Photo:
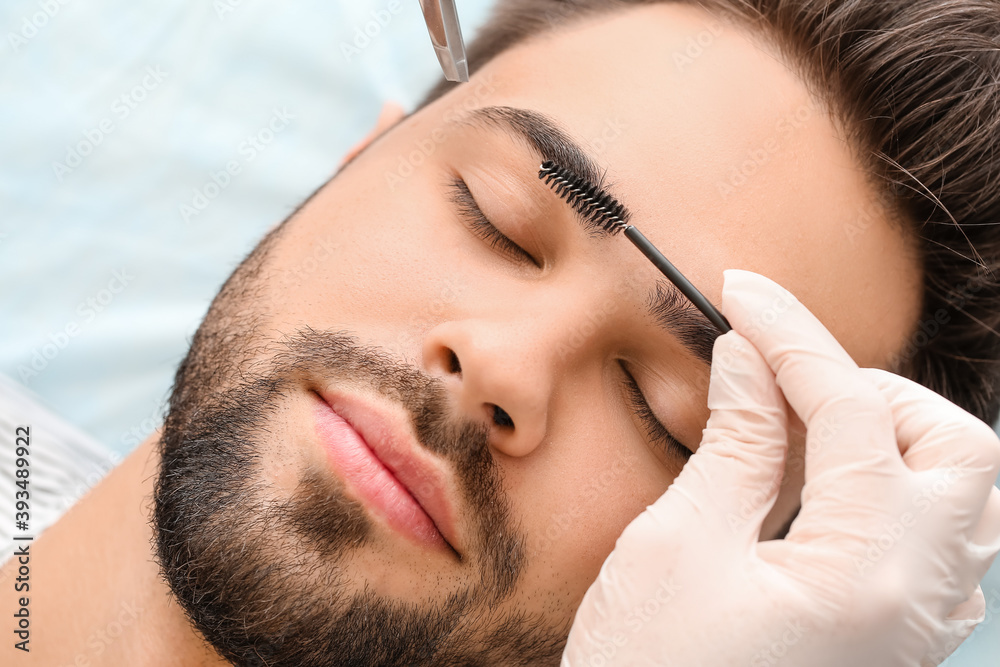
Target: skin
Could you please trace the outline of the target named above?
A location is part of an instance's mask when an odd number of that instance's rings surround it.
[[[827,326],[860,365],[886,368],[918,319],[921,293],[921,269],[911,243],[877,206],[878,199],[837,125],[780,58],[734,27],[724,26],[698,9],[670,4],[641,8],[571,26],[520,45],[487,64],[472,80],[409,118],[388,106],[372,133],[348,154],[352,162],[288,223],[264,266],[261,334],[272,340],[306,325],[318,330],[344,330],[446,384],[453,417],[491,426],[489,445],[514,517],[528,537],[526,567],[509,606],[567,622],[624,527],[666,490],[684,462],[650,444],[620,389],[619,360],[626,360],[656,414],[681,442],[695,450],[706,419],[708,371],[644,313],[643,298],[659,273],[624,239],[589,240],[569,211],[536,177],[538,162],[522,145],[498,134],[460,128],[447,120],[470,108],[499,104],[531,109],[555,118],[580,142],[602,138],[594,153],[642,232],[712,301],[719,304],[724,268],[761,272],[790,290]],[[151,546],[150,495],[158,464],[154,435],[32,545],[32,653],[29,657],[3,643],[3,664],[225,665],[190,627],[159,575]],[[443,555],[425,552],[379,523],[379,541],[354,561],[355,575],[386,596],[415,601],[462,579],[464,573]],[[290,496],[305,465],[320,455],[306,399],[296,395],[288,404],[279,427],[292,445],[274,443],[263,451],[276,499]],[[545,264],[543,270],[498,254],[468,230],[448,198],[444,177],[461,173],[486,214],[505,234]],[[795,511],[801,484],[801,443],[793,443],[787,475],[761,538],[774,537]],[[436,131],[445,138],[411,175],[391,187],[384,177]],[[117,619],[125,602],[143,610],[98,654],[87,642]],[[693,38],[708,34],[712,41],[697,58],[677,61]],[[760,164],[734,187],[733,173],[755,155]],[[493,404],[509,413],[515,428],[493,425]],[[9,562],[0,575],[4,582],[17,575]],[[461,361],[461,374],[451,368],[452,353]]]

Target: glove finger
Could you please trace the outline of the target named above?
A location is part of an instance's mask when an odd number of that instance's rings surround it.
[[[936,667],[955,651],[964,640],[974,631],[976,627],[985,618],[986,602],[981,588],[977,586],[969,598],[955,607],[944,620],[941,633],[938,635],[935,648],[928,652],[921,662],[921,667]]]
[[[734,545],[741,541],[745,548],[758,540],[761,525],[779,491],[787,442],[787,414],[785,404],[771,371],[758,351],[741,335],[732,331],[718,338],[713,351],[713,363],[708,398],[711,414],[698,449],[664,495],[628,526],[619,539],[617,548],[632,548],[634,543],[660,542],[659,549],[666,549],[677,539],[690,544],[703,540],[713,540],[713,550],[718,548],[717,540],[736,540],[729,547],[733,553],[745,553]]]
[[[722,299],[723,311],[735,329],[749,339],[761,353],[775,374],[777,383],[791,407],[807,426],[806,455],[806,487],[822,476],[822,483],[812,484],[811,492],[848,491],[876,506],[881,499],[890,499],[894,486],[886,484],[887,477],[906,472],[897,447],[888,403],[879,390],[859,372],[857,365],[821,322],[788,292],[763,276],[744,271],[726,270]]]
[[[1000,439],[988,425],[930,389],[897,375],[877,369],[861,370],[885,396],[890,406],[898,442],[905,465],[916,472],[939,470],[940,474],[927,478],[932,484],[920,492],[927,508],[944,498],[951,499],[955,521],[965,523],[964,534],[975,544],[994,547],[1000,539],[1000,498],[994,484],[1000,471]]]
[[[1000,550],[1000,490],[994,486],[991,490],[978,524],[973,533],[971,541],[974,546],[981,547],[992,559]]]
[[[703,487],[706,493],[712,488],[711,495],[732,530],[748,529],[746,536],[755,543],[759,537],[761,524],[776,500],[781,484],[788,441],[788,420],[786,403],[778,387],[773,373],[761,355],[748,340],[735,331],[717,339],[713,353],[713,365],[708,397],[708,406],[711,412],[699,450],[701,455],[695,465],[703,474],[698,477],[711,485]]]
[[[988,497],[981,512],[970,519],[971,511],[965,511],[960,507],[947,507],[952,503],[940,503],[945,511],[940,516],[941,525],[944,529],[930,531],[930,541],[923,552],[928,553],[940,548],[946,544],[945,536],[951,531],[957,531],[961,527],[970,526],[964,529],[965,538],[951,549],[951,557],[942,563],[942,567],[947,568],[949,572],[950,587],[965,595],[969,595],[982,580],[992,565],[1000,549],[1000,490],[991,486]],[[978,523],[971,525],[977,517]]]
[[[882,392],[889,404],[895,426],[897,441],[905,463],[912,470],[917,471],[949,467],[959,468],[963,477],[963,488],[975,483],[980,491],[980,499],[984,502],[989,489],[1000,473],[1000,439],[990,426],[937,393],[915,382],[884,370],[867,368],[860,371]]]
[[[1000,489],[993,487],[991,491],[968,546],[973,565],[972,577],[974,581],[981,581],[994,562],[998,553],[1000,553]]]
[[[968,636],[977,624],[983,621],[985,617],[986,605],[985,598],[981,586],[977,586],[969,598],[958,605],[949,613],[945,620],[965,625],[955,626],[962,631],[955,635],[964,638]]]

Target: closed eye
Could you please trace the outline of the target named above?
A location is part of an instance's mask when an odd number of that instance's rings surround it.
[[[450,184],[450,199],[457,207],[462,217],[469,227],[471,231],[483,240],[491,247],[514,261],[521,262],[528,262],[541,269],[542,265],[534,257],[515,243],[492,224],[482,211],[462,177],[454,177]]]
[[[621,366],[626,378],[623,382],[627,395],[629,403],[645,427],[647,436],[652,442],[660,447],[666,454],[680,457],[686,461],[692,456],[693,452],[682,444],[666,429],[653,412],[634,378],[623,364]]]

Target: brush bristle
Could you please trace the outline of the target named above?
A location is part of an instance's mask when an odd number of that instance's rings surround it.
[[[617,234],[626,228],[628,223],[628,212],[615,198],[600,191],[600,189],[581,177],[549,160],[540,165],[539,177],[572,207],[582,215],[607,232]]]

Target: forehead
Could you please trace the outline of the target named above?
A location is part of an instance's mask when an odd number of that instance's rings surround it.
[[[787,287],[818,315],[862,365],[883,365],[900,346],[919,314],[922,275],[912,241],[891,218],[833,118],[776,51],[735,24],[685,4],[665,3],[589,18],[527,41],[491,60],[476,76],[490,78],[490,103],[532,109],[553,117],[593,154],[634,216],[632,220],[715,304],[720,302],[723,269],[740,268],[761,272]]]

